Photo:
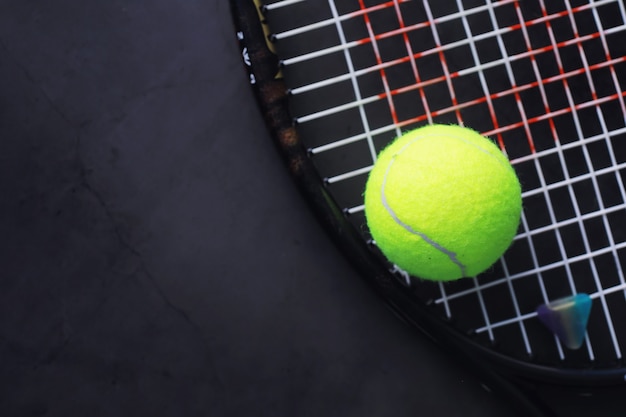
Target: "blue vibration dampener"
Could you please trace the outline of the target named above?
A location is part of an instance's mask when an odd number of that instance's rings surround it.
[[[563,345],[570,349],[577,349],[581,347],[585,337],[587,325],[591,309],[592,301],[589,295],[584,293],[579,293],[574,295],[562,298],[539,306],[536,310],[540,321],[557,336]]]

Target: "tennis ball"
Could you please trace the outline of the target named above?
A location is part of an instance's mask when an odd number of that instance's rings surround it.
[[[381,152],[368,178],[364,194],[366,219],[371,234],[376,244],[389,261],[414,276],[429,280],[446,281],[475,276],[487,269],[498,260],[510,245],[518,228],[522,204],[520,183],[508,159],[493,142],[473,130],[455,125],[428,125],[402,135]]]

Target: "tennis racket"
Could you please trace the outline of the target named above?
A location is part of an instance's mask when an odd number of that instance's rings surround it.
[[[261,110],[294,179],[340,248],[399,316],[423,332],[473,370],[483,382],[525,416],[626,416],[626,283],[623,270],[626,260],[626,10],[622,1],[526,0],[437,0],[269,0],[231,0],[231,5],[244,61]],[[427,281],[410,276],[384,259],[367,231],[362,198],[365,182],[380,150],[405,131],[430,123],[453,123],[468,126],[493,139],[508,157],[522,181],[524,208],[518,233],[510,249],[488,272],[446,284]]]

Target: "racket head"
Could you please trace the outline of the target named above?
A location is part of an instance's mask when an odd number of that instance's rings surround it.
[[[548,382],[586,386],[624,383],[626,373],[622,355],[626,342],[626,326],[619,326],[619,317],[626,317],[625,287],[622,268],[626,253],[624,170],[626,163],[626,128],[623,85],[626,80],[626,45],[619,39],[626,27],[624,5],[615,1],[544,4],[540,2],[420,2],[402,0],[385,2],[316,2],[276,1],[242,13],[244,2],[233,2],[245,62],[266,121],[297,183],[342,250],[397,314],[461,357],[485,360],[510,373]],[[523,184],[524,213],[516,241],[500,262],[485,274],[451,283],[435,283],[411,277],[387,262],[371,241],[363,216],[362,195],[365,181],[378,152],[403,131],[431,122],[465,124],[495,139],[512,162]],[[576,293],[590,293],[593,303],[586,338],[581,349],[569,349],[537,320],[537,306]],[[259,16],[269,22],[271,27],[259,24]]]

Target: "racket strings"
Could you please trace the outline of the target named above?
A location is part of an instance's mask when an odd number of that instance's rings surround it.
[[[403,131],[426,123],[462,123],[496,139],[511,160],[523,181],[524,215],[512,248],[488,274],[451,284],[435,284],[412,280],[418,298],[433,300],[445,316],[459,321],[459,328],[472,329],[480,341],[500,344],[500,349],[514,356],[533,356],[541,361],[595,360],[599,367],[621,358],[626,339],[624,326],[615,325],[626,313],[626,286],[622,267],[626,254],[624,174],[626,170],[626,110],[623,85],[626,81],[626,47],[621,40],[626,29],[626,12],[621,1],[609,0],[590,2],[499,1],[465,6],[470,2],[367,1],[363,0],[315,2],[284,0],[265,5],[290,90],[294,119],[313,158],[335,199],[359,229],[364,224],[362,198],[363,184],[379,150]],[[585,291],[595,302],[584,349],[571,353],[537,324],[535,308],[556,298]],[[291,16],[305,9],[304,17],[298,24],[279,15]]]
[[[552,110],[545,91],[544,85],[546,81],[542,80],[537,62],[534,55],[529,56],[544,109],[544,117],[548,116],[549,127],[554,137],[560,160],[567,181],[569,179],[558,141],[558,134],[552,116]],[[526,352],[531,356],[533,349],[526,332],[525,322],[531,314],[522,315],[518,307],[517,296],[510,280],[507,280],[509,291],[515,307],[515,317],[496,324],[500,326],[511,323],[516,320],[522,334]],[[565,73],[555,36],[544,4],[540,2],[542,12],[550,41],[550,46],[555,56],[560,76]],[[551,224],[556,224],[557,220],[551,200],[547,194],[546,183],[541,166],[536,158],[534,164],[538,174],[546,201]],[[529,121],[525,114],[520,95],[516,92],[515,97],[532,154],[536,151],[532,138]],[[520,7],[516,3],[516,10],[524,40],[525,45],[529,53],[533,51],[529,34],[522,15]],[[558,227],[554,228],[558,250],[562,259],[568,259],[562,235]],[[549,299],[541,272],[537,272],[537,279],[540,289],[543,303],[549,303]],[[578,292],[572,276],[568,261],[564,265],[570,291],[573,295]],[[566,108],[575,109],[568,82],[568,77],[562,77],[561,79],[565,88],[569,106]],[[580,215],[571,184],[567,183],[567,187],[578,219]],[[486,325],[476,331],[479,332],[488,330],[490,339],[493,339],[492,324],[486,321]],[[559,339],[555,337],[555,341],[559,357],[564,359],[564,352]],[[511,85],[517,85],[509,63],[506,67]],[[594,358],[592,345],[587,343],[588,354],[590,359]],[[528,232],[528,223],[523,217],[522,221],[523,231]],[[615,342],[614,332],[610,331],[612,340],[617,347],[616,354],[621,355],[619,348]],[[588,72],[588,67],[583,55],[583,67],[581,71]],[[532,257],[535,269],[539,266],[536,255]],[[505,50],[499,36],[499,44],[501,51]],[[578,223],[580,230],[584,230],[580,219]],[[579,53],[583,54],[580,43],[578,41]],[[577,32],[574,21],[571,22],[575,33]],[[506,265],[503,260],[503,266],[506,275]],[[531,251],[535,254],[534,249],[531,244]],[[497,130],[496,122],[494,120],[494,126]],[[609,316],[607,322],[612,323]],[[495,112],[491,116],[495,118]]]

